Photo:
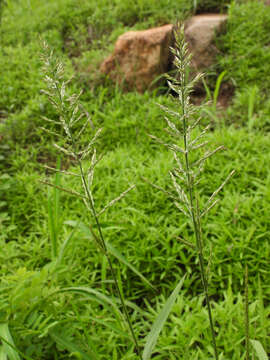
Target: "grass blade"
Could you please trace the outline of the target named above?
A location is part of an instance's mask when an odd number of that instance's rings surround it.
[[[88,287],[81,287],[77,286],[79,287],[72,287],[64,288],[57,290],[51,294],[49,295],[53,295],[59,293],[65,293],[69,292],[72,293],[76,293],[87,296],[93,298],[97,301],[108,305],[110,309],[114,309],[117,314],[121,317],[121,314],[118,308],[112,298],[92,288]]]
[[[56,294],[63,293],[68,293],[79,294],[89,298],[89,299],[97,302],[109,311],[111,311],[119,321],[119,324],[124,324],[124,320],[122,312],[120,310],[121,302],[119,298],[115,297],[110,297],[94,289],[89,287],[78,286],[74,287],[63,288],[53,292],[48,296],[52,296]],[[125,306],[130,308],[137,312],[139,312],[143,315],[145,315],[138,306],[133,303],[129,301],[125,301]]]
[[[0,360],[7,360],[7,354],[5,353],[3,345],[0,347]]]
[[[252,130],[254,123],[254,119],[253,115],[254,113],[254,109],[256,97],[258,94],[258,90],[257,86],[253,86],[253,87],[249,93],[248,106],[248,127],[249,131]]]
[[[10,333],[9,328],[7,323],[0,323],[0,337],[2,338],[3,344],[1,348],[1,353],[0,353],[2,358],[5,359],[5,356],[8,356],[8,359],[11,360],[19,360],[21,359],[17,351],[13,348],[15,348],[15,345],[12,337]]]
[[[119,251],[110,244],[106,242],[106,246],[110,254],[112,255],[125,265],[137,275],[145,284],[156,292],[156,288],[142,275],[142,273],[137,270]],[[82,230],[81,231],[87,235],[87,237],[91,237],[91,239],[93,235],[92,235],[90,230],[85,224],[81,223],[78,227]],[[67,224],[74,227],[77,223],[75,222],[69,221]]]
[[[262,345],[259,341],[255,340],[250,340],[250,342],[252,345],[254,349],[259,360],[268,360],[268,357]]]
[[[183,285],[185,279],[185,275],[180,281],[170,296],[167,300],[158,316],[157,317],[154,323],[150,332],[147,336],[146,339],[146,343],[143,351],[143,355],[142,356],[143,360],[149,360],[156,344],[159,335],[167,319],[176,300],[179,292],[181,288]]]
[[[58,344],[66,349],[72,353],[74,353],[78,354],[80,359],[85,360],[98,360],[99,358],[97,354],[91,351],[91,354],[87,354],[83,352],[80,348],[68,339],[68,340],[61,335],[61,336],[54,331],[50,331],[49,333],[53,340]]]
[[[126,265],[129,268],[139,277],[140,277],[143,282],[150,287],[156,292],[157,291],[155,287],[136,269],[133,265],[129,263],[126,259],[118,250],[114,248],[111,244],[107,243],[107,247],[109,252],[122,263]]]
[[[213,106],[214,110],[216,110],[217,102],[218,97],[221,84],[224,77],[226,73],[226,71],[223,71],[218,77],[215,88],[213,98]]]
[[[75,233],[77,229],[77,226],[75,226],[71,233],[69,235],[66,239],[61,246],[61,248],[60,248],[57,260],[57,265],[61,264],[65,250],[71,240],[72,240],[73,236]]]

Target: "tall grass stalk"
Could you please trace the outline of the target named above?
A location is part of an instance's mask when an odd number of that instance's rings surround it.
[[[248,283],[248,267],[246,263],[245,268],[245,342],[246,356],[246,360],[249,360],[250,358],[250,348],[249,344],[250,340],[249,329],[249,302]]]
[[[52,259],[57,258],[57,253],[59,233],[60,228],[59,224],[60,218],[60,189],[59,191],[60,183],[60,176],[62,174],[58,171],[56,171],[55,176],[54,186],[52,192],[48,188],[48,221],[50,238],[52,251]],[[57,166],[56,170],[59,170],[61,166],[61,161],[59,157],[57,161]]]
[[[60,131],[49,130],[45,128],[44,130],[55,136],[62,138],[64,142],[64,147],[57,144],[54,145],[60,152],[72,158],[78,166],[79,172],[73,174],[68,172],[67,175],[80,176],[83,193],[78,193],[72,190],[61,188],[58,183],[56,184],[47,183],[51,186],[65,191],[83,199],[88,212],[94,220],[98,233],[96,234],[89,223],[89,227],[99,249],[106,257],[116,290],[120,300],[124,317],[126,319],[131,336],[135,346],[135,351],[140,359],[142,359],[140,350],[127,308],[118,277],[105,241],[101,225],[100,226],[99,215],[103,213],[106,209],[122,198],[127,192],[134,188],[134,185],[121,194],[119,197],[113,200],[102,209],[97,211],[92,192],[92,185],[94,174],[94,168],[101,158],[97,158],[95,144],[102,129],[98,129],[88,144],[83,149],[78,140],[89,124],[92,126],[88,113],[82,107],[79,100],[81,93],[77,94],[68,95],[66,88],[68,81],[63,81],[63,66],[61,62],[58,62],[46,44],[44,44],[44,52],[43,56],[45,80],[47,84],[47,89],[42,92],[47,95],[50,102],[56,110],[60,120],[55,120],[44,118],[44,120],[54,124],[55,128],[60,128]],[[83,159],[91,157],[90,165],[87,170],[84,167]]]
[[[232,171],[225,180],[219,187],[210,197],[202,209],[200,206],[197,188],[206,160],[219,151],[223,149],[222,145],[212,151],[203,150],[209,141],[201,141],[207,132],[209,125],[205,128],[197,135],[194,130],[197,129],[201,119],[194,117],[198,109],[190,103],[190,95],[196,82],[202,78],[203,74],[198,74],[193,80],[189,81],[188,74],[188,69],[190,65],[191,56],[188,52],[187,45],[184,38],[184,28],[182,27],[175,32],[176,46],[172,50],[174,57],[174,63],[177,70],[177,75],[175,79],[168,75],[168,85],[177,96],[180,106],[179,112],[175,112],[168,108],[161,106],[169,116],[165,117],[168,127],[167,132],[176,143],[170,143],[152,135],[150,136],[173,152],[176,166],[170,173],[175,193],[169,193],[169,197],[173,200],[178,209],[186,215],[190,220],[194,230],[195,238],[195,245],[198,256],[200,273],[208,314],[215,359],[218,360],[218,353],[212,313],[210,302],[208,287],[208,280],[204,250],[205,246],[202,237],[201,219],[216,205],[218,201],[216,197],[233,173]],[[198,156],[198,149],[201,153]],[[163,191],[168,194],[168,191],[164,190]]]

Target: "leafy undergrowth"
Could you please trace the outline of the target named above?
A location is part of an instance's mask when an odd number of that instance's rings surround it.
[[[106,261],[96,250],[93,237],[87,226],[89,220],[81,201],[69,194],[61,193],[57,219],[58,261],[52,260],[51,251],[48,200],[54,193],[39,181],[46,176],[53,183],[54,177],[39,165],[55,165],[57,156],[52,144],[53,138],[39,129],[43,122],[41,115],[53,118],[57,117],[40,91],[42,84],[39,33],[65,62],[67,77],[75,75],[70,90],[83,89],[82,102],[96,128],[103,127],[103,133],[98,145],[98,152],[105,155],[96,170],[94,188],[95,203],[100,209],[132,184],[137,187],[101,216],[101,224],[108,243],[125,257],[126,262],[114,260],[122,279],[123,292],[132,303],[130,312],[137,336],[142,344],[158,312],[182,276],[187,274],[183,289],[161,334],[153,359],[208,359],[213,355],[206,311],[202,310],[203,298],[195,251],[182,243],[182,238],[194,241],[190,226],[165,196],[142,178],[168,190],[170,182],[168,173],[172,165],[171,157],[165,149],[153,143],[147,134],[159,135],[165,126],[162,113],[156,102],[173,108],[174,104],[163,90],[145,94],[123,93],[95,74],[98,64],[111,50],[117,36],[128,29],[142,29],[184,18],[198,7],[198,11],[215,8],[220,2],[214,0],[193,2],[187,1],[99,1],[99,7],[92,1],[55,0],[47,2],[34,0],[11,2],[6,0],[1,26],[1,56],[0,118],[1,180],[0,223],[3,229],[0,235],[1,255],[0,322],[8,324],[15,346],[24,354],[34,359],[136,359],[124,324],[117,310],[110,302],[111,275]],[[222,192],[220,203],[204,221],[203,226],[210,263],[210,287],[218,346],[222,359],[244,359],[244,266],[248,263],[250,303],[250,337],[260,341],[268,352],[267,331],[269,325],[269,262],[270,248],[269,241],[270,179],[268,165],[270,160],[269,115],[268,41],[270,9],[259,2],[234,3],[229,8],[228,32],[217,41],[222,53],[214,72],[226,70],[226,79],[236,85],[236,94],[230,107],[217,115],[210,107],[204,107],[212,122],[212,131],[208,137],[213,146],[224,144],[226,149],[208,163],[201,184],[201,198],[206,200],[233,168],[236,173]],[[63,187],[79,190],[78,180],[61,174],[60,181]],[[62,159],[62,169],[77,171],[71,159]],[[90,137],[90,130],[80,141],[85,144]],[[156,288],[156,293],[146,284],[143,276]],[[108,296],[100,298],[95,291]]]
[[[40,182],[41,174],[33,170],[30,165],[18,171],[11,181],[11,189],[5,194],[11,218],[9,224],[14,227],[12,231],[1,234],[2,254],[1,271],[4,287],[9,289],[8,296],[11,303],[3,308],[7,313],[17,345],[35,358],[46,359],[56,342],[48,334],[38,338],[50,326],[65,337],[78,343],[85,349],[98,339],[102,339],[103,347],[98,346],[98,353],[117,358],[126,358],[120,344],[125,347],[124,338],[113,335],[111,326],[118,326],[104,304],[95,305],[95,300],[86,294],[62,294],[54,299],[45,299],[54,290],[74,286],[83,286],[101,290],[107,294],[110,276],[107,263],[97,251],[90,231],[82,225],[89,222],[81,201],[65,193],[61,193],[59,248],[79,221],[79,226],[65,250],[61,266],[53,272],[50,268],[51,250],[48,233],[47,190]],[[160,148],[146,155],[141,136],[138,145],[122,146],[106,154],[96,170],[94,193],[97,207],[102,208],[106,202],[116,197],[131,184],[135,183],[136,187],[120,202],[101,216],[101,223],[107,242],[123,254],[127,260],[157,288],[158,296],[126,265],[120,265],[125,295],[139,307],[132,315],[136,324],[136,329],[141,335],[146,334],[157,308],[157,303],[162,304],[183,274],[188,274],[182,294],[159,341],[160,359],[173,359],[182,358],[182,354],[189,353],[191,358],[204,356],[211,335],[207,333],[206,314],[201,312],[200,301],[201,287],[195,252],[182,244],[179,238],[192,239],[189,224],[175,210],[164,194],[158,191],[142,180],[142,176],[155,184],[167,188],[169,183],[168,171],[172,165],[169,154]],[[252,302],[251,321],[254,337],[266,342],[265,329],[269,324],[266,316],[260,320],[259,300],[267,305],[269,296],[269,225],[267,218],[269,211],[269,177],[267,167],[269,160],[269,137],[233,128],[223,128],[212,133],[209,137],[214,144],[224,143],[227,149],[208,165],[201,185],[203,197],[207,197],[233,167],[236,173],[224,190],[221,203],[203,224],[208,243],[212,248],[210,293],[215,302],[214,308],[219,326],[217,342],[227,358],[239,359],[244,352],[240,344],[244,334],[243,325],[244,317],[243,302],[239,296],[244,293],[244,263],[249,263],[249,283]],[[68,176],[63,175],[61,181],[63,187],[79,190],[78,182]],[[24,306],[36,319],[31,324],[25,316]],[[32,308],[41,302],[38,314],[34,315]],[[35,325],[35,321],[41,321],[43,316],[45,324]],[[36,342],[35,349],[30,350],[32,341]],[[24,331],[28,334],[29,344],[25,340]],[[231,342],[239,344],[237,352]],[[40,346],[44,354],[36,355]],[[227,288],[233,289],[229,294]]]

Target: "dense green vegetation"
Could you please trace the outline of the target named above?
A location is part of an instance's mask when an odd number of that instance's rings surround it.
[[[187,274],[183,287],[158,340],[152,359],[210,359],[213,353],[196,252],[181,242],[182,238],[194,241],[190,225],[163,193],[150,186],[143,178],[168,190],[171,185],[169,171],[173,165],[171,153],[148,137],[149,133],[159,137],[165,126],[164,115],[157,103],[173,108],[177,106],[165,86],[151,93],[123,92],[101,76],[98,65],[111,51],[117,36],[130,29],[143,29],[184,19],[194,13],[220,11],[229,13],[227,32],[215,40],[220,51],[215,65],[208,69],[206,80],[212,92],[219,73],[226,71],[224,82],[235,88],[229,108],[215,110],[209,105],[202,106],[203,125],[211,121],[211,131],[207,136],[213,148],[223,143],[226,149],[208,162],[200,185],[200,198],[205,201],[233,168],[237,171],[220,195],[221,201],[204,220],[202,226],[207,245],[206,255],[210,258],[210,291],[220,359],[245,359],[244,267],[248,264],[250,338],[260,341],[269,355],[270,349],[267,330],[269,326],[270,245],[269,241],[270,181],[268,166],[270,159],[269,117],[270,113],[269,40],[270,8],[259,1],[180,0],[124,0],[87,0],[6,0],[1,7],[0,102],[0,192],[0,243],[1,247],[0,336],[13,343],[20,356],[8,345],[0,345],[0,358],[7,359],[5,352],[9,351],[9,360],[22,358],[43,359],[137,359],[125,325],[120,317],[118,306],[111,303],[112,278],[106,258],[97,249],[87,223],[91,223],[81,199],[47,187],[39,181],[45,179],[80,192],[80,183],[77,178],[62,174],[57,177],[41,165],[57,166],[58,151],[53,147],[54,137],[41,130],[41,125],[53,129],[51,123],[45,124],[42,116],[57,119],[57,113],[40,90],[45,88],[40,57],[44,38],[65,65],[65,78],[74,77],[69,86],[70,93],[83,91],[81,99],[95,127],[104,129],[96,148],[104,156],[96,168],[93,192],[97,208],[101,209],[131,185],[136,184],[134,189],[101,216],[101,225],[107,242],[125,257],[125,262],[113,259],[123,293],[131,303],[129,310],[136,334],[142,345],[159,311],[183,275]],[[61,168],[76,173],[76,166],[70,157],[61,157]],[[93,135],[90,127],[79,140],[85,145]],[[56,257],[52,255],[52,237],[57,241]],[[142,275],[155,287],[155,292],[144,282]],[[50,211],[55,220],[53,233]],[[105,296],[100,298],[92,291],[98,291]],[[140,273],[133,272],[131,265]]]

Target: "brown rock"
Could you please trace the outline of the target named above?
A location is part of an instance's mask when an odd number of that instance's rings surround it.
[[[205,68],[210,66],[214,61],[217,51],[217,50],[213,42],[216,33],[218,33],[223,27],[227,20],[228,15],[212,14],[206,14],[194,16],[189,20],[185,24],[185,34],[186,40],[188,44],[189,49],[193,56],[192,59],[192,68],[195,70],[202,70]]]
[[[170,53],[169,47],[171,46],[173,25],[169,24],[164,26],[142,31],[130,31],[120,36],[117,40],[113,54],[106,59],[102,64],[100,68],[101,72],[105,73],[113,80],[119,84],[123,84],[126,89],[135,89],[140,92],[142,92],[157,85],[152,84],[155,79],[167,71],[169,61]]]

